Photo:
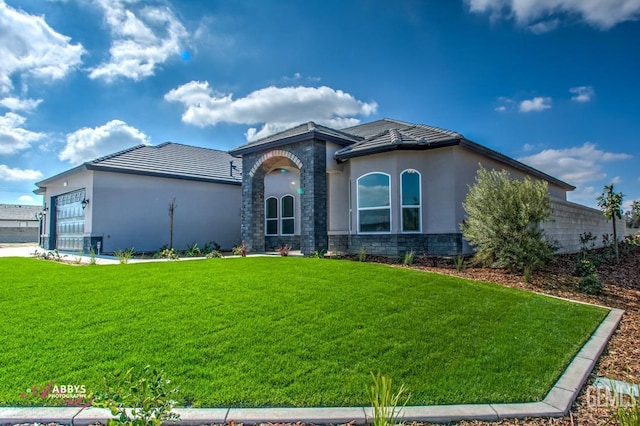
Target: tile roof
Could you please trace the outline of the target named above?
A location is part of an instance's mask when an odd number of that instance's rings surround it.
[[[410,124],[388,119],[378,120],[378,121],[342,130],[346,132],[354,132],[365,137],[365,139],[337,151],[335,157],[340,160],[358,156],[398,149],[417,149],[431,145],[435,146],[444,143],[460,140],[464,138],[463,134],[431,126]]]
[[[88,169],[93,170],[118,171],[178,178],[211,181],[218,181],[234,183],[240,183],[242,174],[241,163],[224,151],[191,146],[171,142],[167,142],[156,146],[140,145],[85,163]],[[231,174],[230,161],[234,161],[235,168]]]
[[[22,205],[0,204],[0,220],[7,220],[30,221],[36,221],[36,214],[42,210],[42,206],[26,205]]]
[[[229,152],[236,156],[255,151],[271,148],[300,140],[305,140],[313,138],[328,139],[346,145],[359,141],[363,138],[340,130],[333,129],[313,122],[307,122],[275,134],[257,140],[233,149]]]
[[[126,173],[180,179],[236,184],[241,184],[242,178],[242,163],[224,151],[191,146],[171,142],[167,142],[156,146],[144,145],[138,145],[85,163],[75,168],[37,183],[37,187],[45,187],[48,182],[81,168],[91,170]],[[233,171],[230,163],[233,162]]]

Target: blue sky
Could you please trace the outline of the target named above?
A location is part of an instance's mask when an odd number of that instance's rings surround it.
[[[628,202],[640,198],[640,0],[582,0],[268,1],[163,0],[153,1],[108,0],[0,0],[0,203],[41,204],[40,198],[32,193],[35,182],[92,159],[139,143],[158,144],[167,141],[227,150],[251,140],[309,120],[338,128],[387,117],[446,128],[464,134],[467,138],[522,161],[577,186],[568,199],[593,206],[603,186],[613,181]]]

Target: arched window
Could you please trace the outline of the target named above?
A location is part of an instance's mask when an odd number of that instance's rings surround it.
[[[295,228],[295,208],[294,197],[291,195],[286,195],[281,198],[281,235],[293,235]]]
[[[390,184],[390,175],[383,173],[376,172],[361,176],[357,181],[358,232],[363,233],[388,233],[391,231]]]
[[[401,200],[402,222],[402,232],[421,232],[421,176],[419,172],[413,169],[409,169],[401,172]]]
[[[278,235],[278,224],[279,220],[278,215],[278,199],[275,197],[270,197],[265,200],[265,235]]]

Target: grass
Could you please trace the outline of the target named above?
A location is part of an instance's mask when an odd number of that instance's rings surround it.
[[[405,269],[358,262],[287,258],[239,258],[196,261],[103,266],[71,266],[34,259],[0,259],[0,296],[0,405],[26,405],[19,395],[32,386],[50,383],[84,385],[89,393],[100,390],[102,377],[111,371],[149,364],[160,369],[181,388],[182,401],[197,406],[330,406],[369,405],[370,372],[380,372],[407,386],[412,395],[411,404],[511,402],[540,400],[607,312],[603,309],[563,301],[496,285]]]

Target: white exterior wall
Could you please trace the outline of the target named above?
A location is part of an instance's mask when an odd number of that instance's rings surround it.
[[[223,249],[228,249],[240,242],[240,221],[241,189],[240,185],[232,185],[117,173],[100,172],[96,170],[88,217],[93,216],[93,224],[88,230],[92,237],[103,236],[102,252],[107,252],[134,247],[136,251],[156,251],[170,240],[168,206],[174,197],[177,205],[174,215],[173,247],[180,251],[196,241],[200,247],[207,242],[214,241],[221,245]]]
[[[551,221],[542,223],[541,226],[549,239],[556,240],[560,245],[559,253],[574,253],[580,251],[581,247],[580,239],[580,235],[586,232],[591,232],[593,236],[598,237],[595,242],[597,247],[602,247],[602,235],[607,234],[612,236],[613,230],[611,221],[607,221],[603,215],[602,211],[573,203],[556,199],[552,199],[552,208],[553,212]],[[623,239],[627,231],[624,219],[616,220],[616,227],[618,238]]]
[[[391,233],[401,233],[400,180],[400,174],[407,169],[416,169],[421,175],[422,233],[434,234],[439,233],[454,233],[459,232],[455,214],[456,210],[455,174],[452,166],[453,162],[453,148],[443,148],[435,150],[423,151],[396,151],[350,159],[352,211],[353,234],[357,233],[357,179],[361,176],[373,172],[382,172],[390,175],[391,195]]]

